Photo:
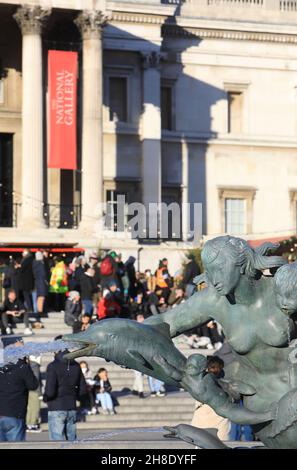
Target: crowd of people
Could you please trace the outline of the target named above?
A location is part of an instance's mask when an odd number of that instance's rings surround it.
[[[84,331],[94,322],[113,317],[130,318],[142,323],[148,316],[159,314],[183,302],[197,290],[195,279],[201,273],[193,255],[189,255],[184,267],[171,276],[168,260],[163,257],[154,273],[149,268],[143,272],[137,271],[135,265],[136,259],[131,255],[124,263],[120,254],[113,251],[107,253],[100,260],[95,252],[88,257],[78,256],[67,263],[59,257],[51,258],[46,250],[33,253],[24,249],[22,259],[11,259],[5,270],[3,285],[6,297],[0,308],[1,331],[6,342],[10,339],[16,345],[22,345],[22,339],[12,335],[17,323],[24,323],[24,335],[32,335],[34,329],[44,327],[43,319],[49,311],[60,311],[64,321],[75,332]],[[6,403],[7,407],[0,411],[0,440],[23,440],[26,431],[40,431],[40,417],[41,399],[47,404],[49,435],[52,440],[75,440],[77,415],[76,404],[79,400],[81,415],[93,414],[114,415],[116,400],[112,393],[112,388],[106,368],[100,368],[94,376],[87,362],[63,361],[63,352],[55,353],[54,360],[47,366],[45,387],[42,394],[40,367],[40,357],[33,356],[6,367],[9,372],[9,387],[6,387],[5,374],[0,374],[0,403]],[[220,325],[211,321],[178,338],[192,348],[222,349],[224,338]],[[165,397],[166,391],[164,383],[135,371],[135,378],[131,394],[144,399],[144,380],[148,382],[151,397]],[[209,414],[213,411],[198,402],[193,420],[194,425],[198,418],[200,428],[206,415],[207,428],[212,420],[223,435],[222,426],[229,429],[232,424]],[[208,365],[211,373],[218,374],[222,373],[224,362],[214,356],[214,361]],[[238,434],[240,430],[233,428],[233,434]]]
[[[47,250],[32,252],[28,249],[23,251],[22,258],[10,259],[4,273],[3,287],[5,291],[5,299],[0,308],[0,325],[2,334],[12,334],[17,323],[24,323],[24,335],[31,335],[33,329],[44,328],[43,319],[49,311],[64,311],[64,322],[73,328],[73,332],[83,331],[93,322],[112,317],[120,317],[136,319],[141,314],[145,318],[151,315],[156,315],[181,303],[195,291],[196,286],[193,280],[201,273],[194,257],[190,254],[183,268],[173,275],[170,272],[168,260],[163,257],[154,273],[149,269],[139,272],[135,266],[136,259],[131,255],[123,262],[121,254],[111,250],[100,259],[96,253],[92,253],[88,258],[82,255],[67,262],[58,256],[51,258]],[[218,349],[222,342],[222,335],[215,322],[211,322],[194,331],[186,339],[189,345],[194,348],[204,347]],[[29,316],[35,319],[29,322]]]

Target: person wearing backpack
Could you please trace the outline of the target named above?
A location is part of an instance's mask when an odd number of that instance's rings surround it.
[[[73,441],[77,439],[76,428],[77,417],[76,402],[82,400],[87,394],[87,385],[79,364],[74,360],[65,360],[64,356],[69,350],[56,352],[53,360],[48,366],[46,372],[46,381],[43,401],[48,405],[48,418],[49,438],[53,441],[60,441],[64,440]],[[63,337],[60,335],[55,338],[57,341]]]
[[[117,272],[117,267],[118,269],[117,263],[115,259],[117,256],[116,254],[113,250],[112,252],[105,256],[101,263],[100,268],[100,284],[103,289],[108,287],[110,281],[114,281],[119,285],[118,277]]]
[[[115,281],[110,281],[107,289],[104,289],[103,294],[98,303],[97,312],[98,320],[100,320],[110,317],[108,318],[118,317],[121,313],[121,306],[118,300],[121,297],[121,293]]]

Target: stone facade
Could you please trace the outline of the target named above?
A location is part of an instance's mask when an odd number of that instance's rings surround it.
[[[297,1],[275,0],[231,0],[105,1],[80,1],[60,0],[25,2],[9,0],[0,2],[0,136],[11,136],[12,155],[11,200],[14,205],[14,214],[6,227],[0,227],[0,241],[6,243],[19,242],[38,243],[41,239],[49,243],[78,243],[88,249],[117,247],[124,254],[136,254],[141,247],[141,267],[155,267],[157,259],[166,255],[172,260],[172,270],[178,266],[185,250],[193,245],[188,237],[190,220],[184,213],[182,219],[182,239],[146,245],[133,240],[129,231],[103,233],[94,230],[97,204],[119,193],[126,194],[128,202],[201,202],[203,206],[203,234],[206,238],[232,230],[250,240],[282,237],[296,233],[297,215],[297,35],[296,31]],[[79,170],[74,174],[46,168],[46,72],[46,50],[65,46],[78,51],[80,58],[78,113],[79,119]],[[55,213],[61,222],[60,205],[80,214],[74,219],[65,219],[72,229],[53,223]],[[113,97],[114,86],[120,93]]]

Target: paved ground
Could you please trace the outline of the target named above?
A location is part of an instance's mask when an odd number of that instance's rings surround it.
[[[78,430],[78,439],[75,443],[67,442],[50,442],[48,439],[48,433],[44,431],[39,434],[28,434],[26,443],[0,443],[0,450],[5,449],[103,449],[184,449],[195,450],[195,447],[180,440],[176,439],[163,438],[164,431],[158,428],[152,429],[139,428],[135,429],[129,429],[116,430],[116,429],[99,432],[95,430]],[[261,443],[247,443],[241,442],[240,447],[248,448],[256,446],[261,446]],[[229,442],[227,446],[234,447],[239,447],[239,442]]]

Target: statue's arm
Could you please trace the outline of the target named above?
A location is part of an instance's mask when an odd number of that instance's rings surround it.
[[[237,424],[248,425],[257,424],[273,420],[274,418],[274,413],[272,409],[264,412],[254,412],[237,404],[232,402],[228,394],[218,385],[213,377],[209,373],[203,379],[203,385],[201,388],[201,378],[200,381],[200,386],[195,380],[193,376],[190,380],[185,376],[182,381],[184,388],[197,400],[209,405],[218,415],[228,419]]]
[[[160,320],[166,323],[170,326],[170,333],[171,337],[175,337],[182,333],[200,325],[213,318],[217,307],[214,297],[209,288],[206,288],[192,295],[189,299],[175,307],[157,316]],[[150,324],[151,321],[155,321],[155,319],[150,320],[151,317],[143,322]]]
[[[273,420],[274,416],[272,409],[264,412],[254,412],[246,408],[242,407],[238,404],[226,402],[226,404],[221,406],[216,409],[213,407],[217,414],[221,416],[229,419],[233,422],[237,424],[246,425],[254,425]]]

